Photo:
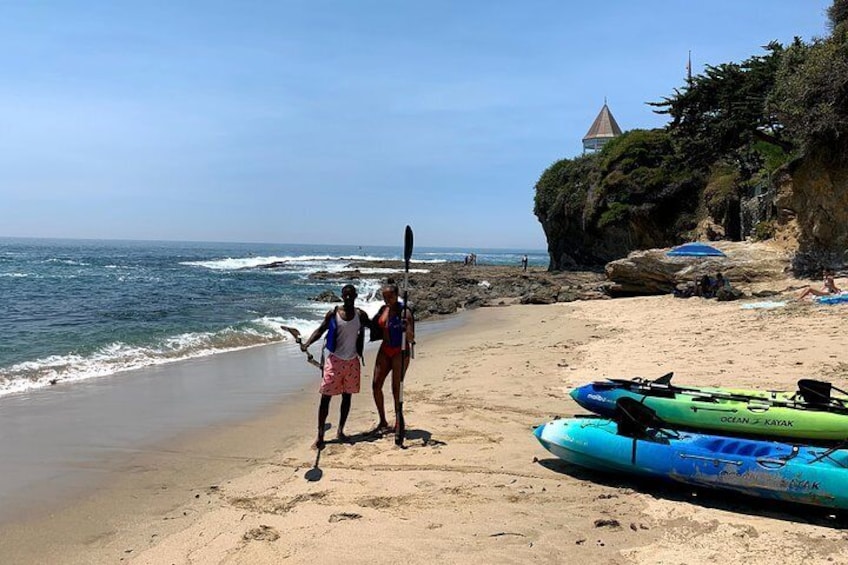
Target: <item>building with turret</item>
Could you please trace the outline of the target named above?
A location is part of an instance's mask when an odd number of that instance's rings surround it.
[[[586,134],[582,140],[584,153],[588,151],[593,152],[599,151],[606,143],[612,139],[621,135],[622,131],[612,115],[605,100],[602,108]]]

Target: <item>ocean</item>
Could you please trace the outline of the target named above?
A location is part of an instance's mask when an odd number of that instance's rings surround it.
[[[127,370],[279,342],[290,338],[279,325],[292,325],[308,335],[318,324],[329,305],[311,299],[327,288],[339,293],[341,282],[310,280],[309,275],[318,271],[342,271],[355,260],[401,260],[403,248],[370,246],[71,240],[0,238],[0,397],[47,386],[109,376]],[[470,252],[476,252],[479,265],[520,265],[521,256],[526,253],[532,266],[547,266],[548,258],[544,251],[532,250],[415,248],[409,276],[435,263],[461,260]],[[366,278],[354,282],[359,290],[358,305],[373,314],[381,303],[378,290],[387,270],[361,269]],[[274,262],[275,268],[262,267]]]

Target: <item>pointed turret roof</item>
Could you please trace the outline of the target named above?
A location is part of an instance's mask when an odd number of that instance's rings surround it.
[[[605,101],[604,105],[583,139],[583,141],[601,138],[607,139],[616,137],[622,134],[622,131],[612,115]]]

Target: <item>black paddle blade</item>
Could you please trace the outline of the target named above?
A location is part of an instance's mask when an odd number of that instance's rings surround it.
[[[813,404],[829,404],[832,400],[831,396],[832,384],[828,382],[811,379],[800,379],[798,382],[799,391],[804,401]]]
[[[410,261],[413,251],[413,232],[410,226],[408,224],[405,229],[404,248],[404,259],[407,271],[408,270]]]
[[[307,481],[311,482],[315,482],[320,481],[323,475],[323,471],[320,469],[319,464],[321,453],[320,448],[317,453],[315,462],[314,466],[305,473],[304,477]]]
[[[295,328],[288,326],[281,325],[280,327],[285,331],[289,332],[295,339],[296,340],[302,339],[300,332]]]
[[[653,383],[659,385],[670,385],[674,372],[670,372],[654,380]]]

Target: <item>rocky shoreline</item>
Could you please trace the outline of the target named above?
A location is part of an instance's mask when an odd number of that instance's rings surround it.
[[[603,270],[561,271],[553,272],[537,267],[524,271],[516,266],[470,265],[454,262],[427,265],[427,272],[417,272],[421,267],[416,264],[416,272],[409,274],[410,302],[414,305],[418,320],[453,314],[468,309],[515,304],[541,304],[645,295],[670,294],[681,284],[687,284],[704,275],[712,276],[721,271],[735,288],[745,290],[738,295],[771,296],[785,290],[786,280],[791,278],[791,253],[778,244],[761,242],[716,242],[715,246],[724,252],[726,256],[716,259],[679,258],[667,256],[668,249],[655,249],[633,252],[626,258],[608,263]],[[380,278],[393,278],[399,282],[403,280],[403,263],[399,261],[352,261],[347,270],[336,272],[321,271],[310,275],[311,280],[332,281],[334,288],[325,291],[314,299],[327,302],[340,302],[335,289],[339,283],[375,278],[366,269],[394,270]]]
[[[606,279],[602,271],[549,272],[541,268],[531,268],[525,272],[514,266],[468,265],[457,262],[427,265],[428,272],[410,273],[408,280],[409,284],[410,302],[414,305],[417,319],[422,320],[451,314],[480,307],[502,306],[512,304],[547,304],[570,301],[609,298],[598,288]],[[339,272],[322,271],[311,275],[311,279],[337,282],[373,278],[371,274],[363,274],[360,269],[375,268],[396,270],[395,274],[386,274],[382,278],[393,278],[400,283],[403,278],[403,263],[399,261],[364,261],[350,263],[350,269]],[[321,300],[333,301],[333,297],[327,293]]]

